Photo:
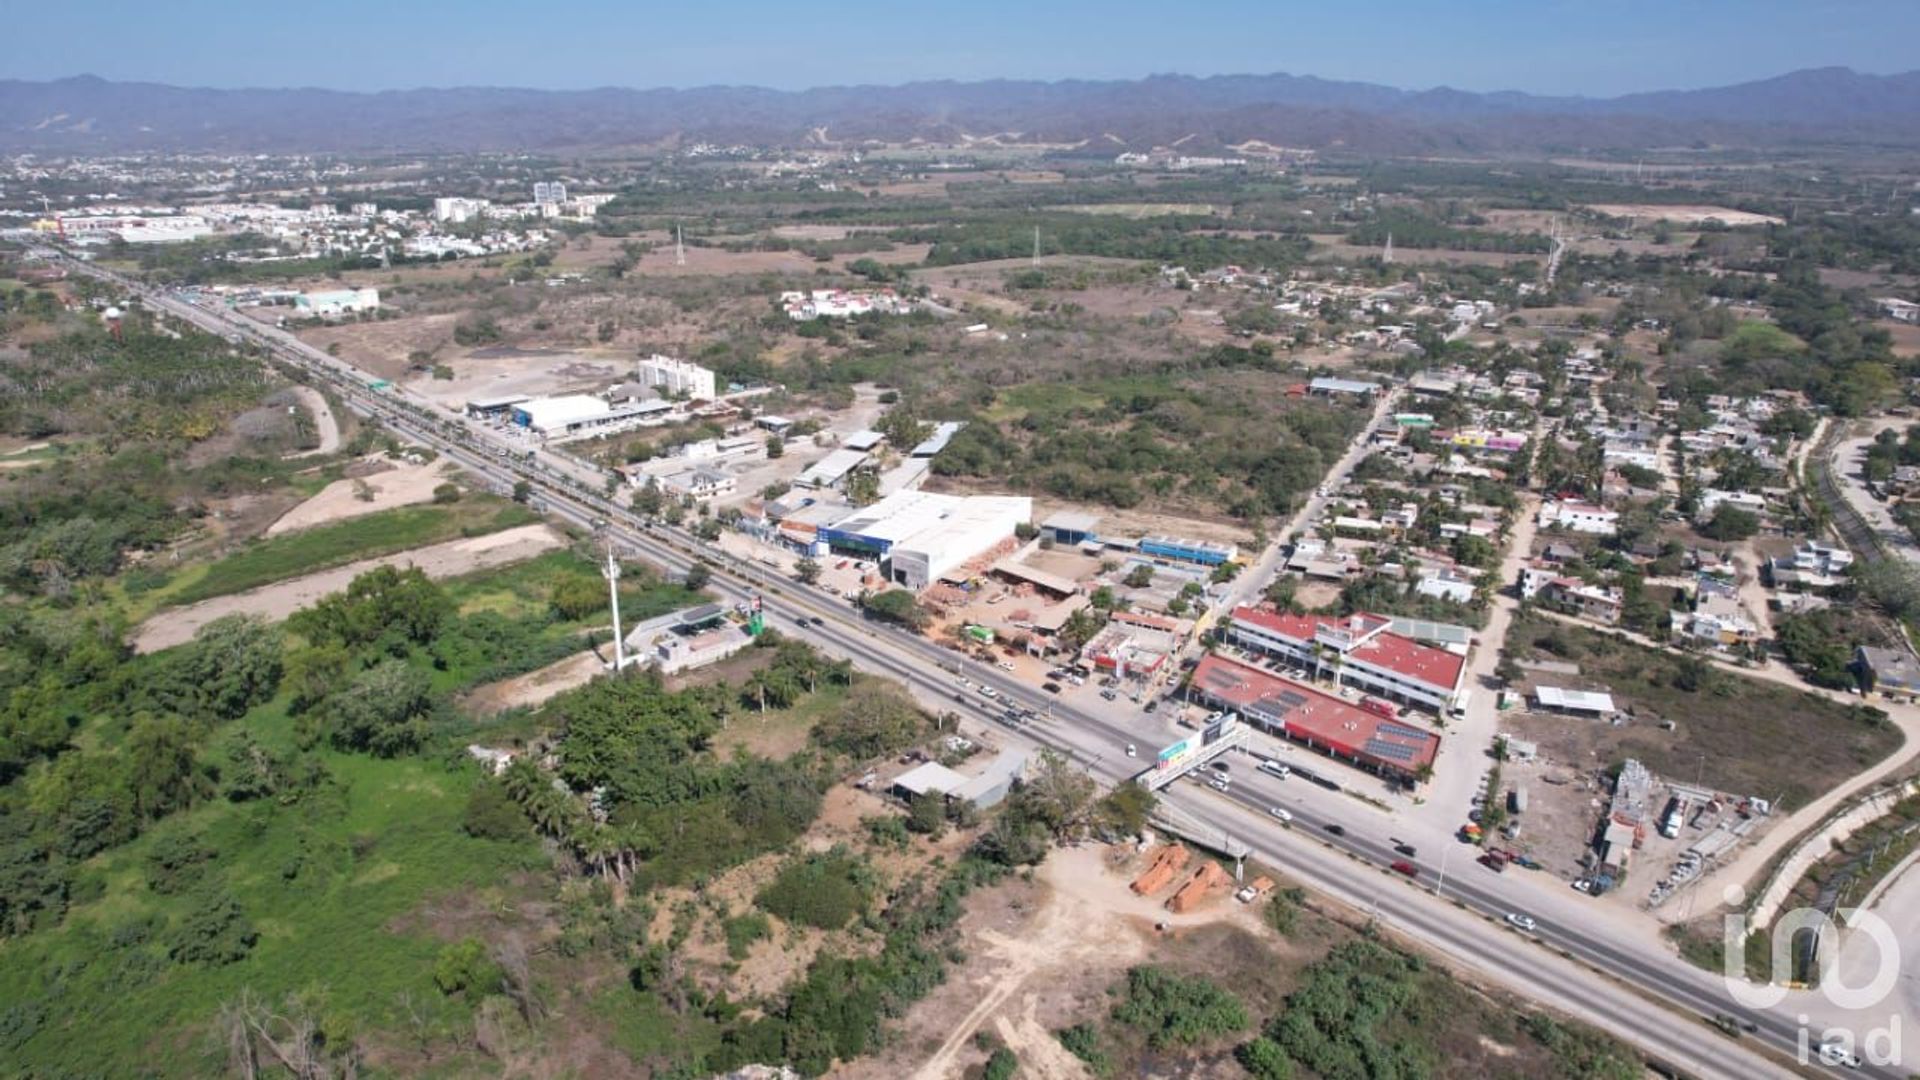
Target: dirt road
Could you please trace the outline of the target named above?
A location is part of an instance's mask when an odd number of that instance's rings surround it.
[[[319,438],[319,445],[314,449],[287,455],[296,459],[331,454],[339,449],[341,442],[340,428],[330,405],[322,394],[313,388],[305,386],[295,386],[293,391],[313,416]]]
[[[368,560],[180,608],[159,612],[138,626],[132,641],[136,652],[151,652],[188,642],[199,629],[211,621],[230,614],[259,615],[276,622],[332,593],[344,590],[355,576],[381,566],[417,567],[433,578],[452,577],[522,561],[564,545],[564,539],[545,524],[532,524],[479,537],[466,538]]]

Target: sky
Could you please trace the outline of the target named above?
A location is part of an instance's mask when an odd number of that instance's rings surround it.
[[[1920,68],[1920,0],[1188,0],[968,0],[958,3],[846,3],[841,0],[333,0],[315,4],[216,0],[67,0],[13,5],[0,26],[0,78],[47,79],[76,75],[220,88],[305,86],[355,90],[484,85],[560,89],[748,84],[783,89],[935,79],[1130,79],[1152,74],[1292,73],[1402,87],[1594,95],[1724,85],[1810,67],[1843,66],[1881,74]]]

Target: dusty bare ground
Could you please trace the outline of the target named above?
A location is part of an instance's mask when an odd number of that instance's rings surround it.
[[[1895,322],[1891,320],[1880,320],[1874,324],[1888,332],[1892,340],[1892,349],[1895,355],[1903,358],[1907,357],[1920,356],[1920,326]]]
[[[1223,896],[1193,912],[1178,916],[1164,910],[1165,895],[1138,897],[1127,886],[1134,859],[1131,849],[1087,846],[1054,851],[1030,882],[1010,880],[970,907],[959,928],[970,945],[968,959],[943,986],[908,1012],[898,1036],[881,1055],[839,1067],[832,1075],[841,1080],[943,1080],[959,1076],[984,1057],[971,1040],[983,1026],[998,1033],[1020,1059],[1024,1076],[1079,1080],[1089,1075],[1079,1061],[1061,1050],[1051,1031],[1105,1012],[1105,991],[1126,968],[1149,958],[1169,935],[1175,938],[1224,923],[1269,936],[1252,909]],[[1155,929],[1156,921],[1168,925],[1165,934]]]
[[[1717,219],[1730,227],[1766,224],[1784,224],[1784,220],[1773,216],[1707,205],[1598,204],[1587,207],[1593,211],[1607,216],[1635,219],[1665,220],[1683,224],[1698,224]]]
[[[401,465],[360,477],[342,479],[334,482],[274,522],[265,532],[270,536],[403,506],[431,501],[435,488],[447,481],[458,468],[445,462],[422,465]]]
[[[455,313],[413,316],[362,323],[345,323],[302,330],[299,335],[307,343],[323,349],[338,344],[340,358],[380,378],[397,379],[410,367],[409,355],[416,350],[434,352],[451,346],[454,326],[459,317]]]
[[[515,707],[539,705],[563,692],[585,684],[598,675],[606,673],[608,664],[593,650],[589,649],[526,674],[477,687],[462,699],[463,708],[477,715],[492,715]]]
[[[453,379],[436,379],[423,374],[406,380],[408,389],[451,410],[459,410],[469,400],[515,395],[544,396],[604,390],[633,373],[632,358],[601,353],[495,347],[477,350],[462,356],[446,356],[439,361],[454,372]]]
[[[483,536],[456,540],[379,558],[364,560],[333,569],[180,608],[161,611],[139,625],[132,640],[136,652],[150,652],[188,642],[199,629],[211,621],[230,614],[259,615],[276,622],[328,595],[343,590],[354,577],[381,566],[417,567],[433,578],[451,577],[518,562],[564,545],[565,540],[545,524],[532,524]]]

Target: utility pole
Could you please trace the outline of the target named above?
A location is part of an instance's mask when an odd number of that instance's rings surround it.
[[[686,262],[682,227],[676,224],[675,231],[675,265],[684,266]]]
[[[1040,254],[1040,229],[1037,224],[1034,229],[1033,252],[1031,262],[1032,266],[1037,267]]]
[[[614,669],[617,674],[625,665],[624,643],[618,604],[618,584],[621,574],[620,568],[615,558],[611,541],[607,545],[607,562],[603,573],[609,584],[615,657]]]

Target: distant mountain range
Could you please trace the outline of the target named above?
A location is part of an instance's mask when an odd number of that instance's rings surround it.
[[[1920,71],[1880,76],[1824,67],[1722,88],[1642,93],[1606,99],[1436,90],[1419,91],[1282,74],[1197,77],[1166,75],[1126,81],[947,81],[783,91],[746,87],[556,91],[482,87],[359,93],[309,89],[199,89],[78,77],[46,82],[0,80],[0,151],[111,153],[133,151],[328,152],[427,151],[570,151],[692,141],[773,145],[855,146],[867,142],[1001,142],[1079,144],[1099,155],[1172,145],[1196,154],[1254,140],[1280,146],[1385,153],[1565,151],[1707,144],[1760,147],[1832,144],[1920,147]]]

